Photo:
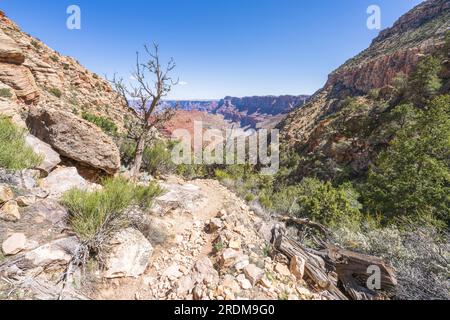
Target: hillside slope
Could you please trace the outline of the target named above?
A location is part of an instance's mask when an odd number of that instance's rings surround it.
[[[375,120],[380,113],[377,109],[381,105],[366,97],[373,95],[388,95],[395,77],[402,74],[409,75],[423,57],[435,53],[444,46],[446,32],[450,27],[450,0],[427,0],[401,17],[392,27],[381,32],[368,48],[331,73],[325,86],[316,93],[305,106],[294,111],[277,127],[281,128],[283,145],[290,149],[313,161],[327,162],[325,171],[329,171],[327,179],[345,166],[355,173],[362,172],[367,169],[373,155],[386,141],[370,141],[366,135],[362,134],[368,128],[363,119]],[[356,97],[356,104],[365,105],[365,108],[354,108],[345,114],[345,120],[339,112],[346,106],[345,100],[350,97]],[[346,125],[349,132],[345,133],[333,126],[338,120]],[[305,175],[308,168],[304,168],[300,175]]]
[[[40,41],[25,33],[0,10],[0,84],[14,93],[13,99],[20,105],[37,105],[45,107],[49,106],[78,114],[84,111],[99,115],[107,116],[119,124],[123,124],[123,118],[126,109],[124,104],[120,101],[108,82],[80,65],[78,61],[70,57],[63,56]]]

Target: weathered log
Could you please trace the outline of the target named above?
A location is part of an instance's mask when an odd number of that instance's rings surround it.
[[[330,259],[335,265],[338,278],[347,293],[352,299],[359,300],[376,299],[380,297],[380,293],[389,296],[394,290],[397,285],[394,268],[379,257],[371,256],[346,250],[333,245],[328,245],[328,255]],[[378,283],[373,283],[374,289],[369,288],[367,281],[374,272],[379,273]],[[375,288],[378,284],[380,287]]]
[[[332,278],[331,269],[329,275],[327,271],[328,269],[326,263],[323,258],[314,254],[305,251],[301,245],[289,238],[281,234],[279,234],[275,240],[275,248],[284,254],[290,259],[295,256],[296,256],[305,261],[305,276],[322,289],[326,290],[331,294],[334,299],[347,300],[347,297],[337,288],[337,280]]]
[[[280,230],[282,229],[277,229],[274,233],[274,247],[290,259],[295,256],[305,261],[305,276],[316,285],[322,289],[327,290],[334,299],[348,299],[363,300],[376,299],[387,296],[394,290],[397,284],[394,269],[382,259],[377,257],[362,254],[342,249],[336,246],[328,244],[325,252],[307,248],[286,236]],[[380,287],[376,288],[376,281],[373,288],[368,286],[367,281],[374,271],[379,273],[379,283]]]

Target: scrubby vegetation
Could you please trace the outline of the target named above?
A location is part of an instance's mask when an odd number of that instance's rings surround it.
[[[439,76],[448,72],[443,72],[448,52],[424,58],[410,76],[399,75],[387,94],[372,90],[364,97],[349,97],[341,102],[337,112],[327,118],[332,129],[347,137],[391,141],[375,154],[373,163],[366,174],[355,175],[351,168],[333,168],[334,164],[323,156],[300,156],[297,150],[283,150],[280,171],[273,177],[260,176],[255,168],[244,166],[218,167],[215,171],[215,177],[234,190],[249,202],[271,214],[292,215],[310,219],[326,225],[331,231],[334,242],[344,247],[361,252],[386,258],[396,268],[399,281],[396,297],[402,299],[450,299],[450,284],[448,280],[450,252],[448,231],[450,216],[450,99],[447,86],[440,86],[449,80]],[[209,174],[209,169],[195,170]]]
[[[108,178],[102,182],[103,188],[93,192],[76,189],[71,190],[64,194],[62,202],[68,209],[70,213],[69,222],[73,229],[80,238],[87,241],[92,241],[98,236],[108,234],[118,226],[126,223],[125,209],[133,205],[148,209],[151,205],[153,199],[161,194],[162,190],[155,184],[151,184],[147,186],[136,185],[123,178]]]
[[[13,170],[20,170],[33,167],[39,165],[42,160],[40,156],[36,155],[30,147],[26,145],[25,141],[26,131],[15,126],[9,119],[0,117],[0,167]]]
[[[103,130],[106,134],[114,136],[118,134],[118,128],[116,124],[110,119],[102,116],[98,116],[87,112],[83,112],[81,117],[85,120],[90,122],[96,125]]]
[[[55,97],[60,98],[62,95],[62,93],[60,89],[56,88],[49,88],[48,91],[49,92],[55,96]]]
[[[168,140],[158,139],[153,139],[144,150],[142,161],[142,170],[154,176],[159,176],[165,174],[175,173],[177,166],[171,161],[171,152],[176,142]],[[134,141],[127,139],[123,139],[119,144],[119,150],[120,148],[122,162],[125,166],[129,166],[133,163],[135,156],[136,144]]]
[[[0,91],[0,97],[6,98],[10,98],[12,97],[12,93],[11,93],[10,89],[6,88],[1,88]]]

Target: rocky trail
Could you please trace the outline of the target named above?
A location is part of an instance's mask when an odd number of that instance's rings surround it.
[[[300,291],[302,295],[311,293],[302,286],[296,287],[295,280],[287,268],[278,267],[283,273],[275,272],[273,262],[265,252],[267,246],[253,226],[263,222],[240,199],[216,181],[212,180],[199,180],[183,183],[172,177],[172,181],[163,185],[171,191],[158,201],[170,209],[162,215],[157,215],[151,223],[161,232],[159,236],[165,239],[163,243],[155,245],[148,269],[138,278],[120,278],[103,281],[95,298],[104,299],[241,299],[276,299],[283,295],[287,298],[298,299]],[[291,285],[277,285],[277,278]]]
[[[75,168],[58,167],[46,178],[41,179],[31,170],[19,173],[2,172],[2,223],[0,229],[0,240],[4,254],[0,262],[0,291],[3,299],[163,299],[228,299],[320,299],[321,295],[310,291],[298,272],[291,273],[287,259],[282,254],[271,258],[269,244],[273,222],[258,216],[239,198],[215,180],[183,181],[175,176],[159,182],[166,192],[156,199],[151,211],[139,214],[140,227],[131,222],[131,227],[118,231],[109,244],[109,250],[104,268],[89,264],[84,271],[76,268],[65,283],[62,279],[80,243],[66,224],[67,210],[59,204],[58,199],[63,191],[73,187],[92,189],[98,187],[77,175]],[[53,173],[59,176],[65,172],[66,181],[54,183]]]

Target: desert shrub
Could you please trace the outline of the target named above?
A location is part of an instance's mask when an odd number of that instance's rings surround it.
[[[171,156],[171,151],[174,145],[174,142],[162,140],[157,139],[152,142],[144,151],[143,158],[143,168],[149,173],[154,176],[157,176],[161,174],[168,174],[174,172],[177,166],[173,162]]]
[[[94,124],[100,128],[106,133],[110,135],[116,135],[118,131],[117,125],[110,119],[102,116],[98,116],[87,112],[83,112],[81,117],[85,120],[90,122]]]
[[[10,89],[6,88],[1,88],[0,91],[0,97],[6,98],[10,98],[12,97],[12,93],[11,93]]]
[[[287,214],[305,217],[330,226],[341,225],[345,224],[354,227],[358,227],[360,217],[358,197],[357,193],[347,185],[339,188],[334,188],[330,182],[322,182],[313,178],[305,178],[297,185],[285,187],[273,194],[272,198],[273,208],[274,211],[281,214]]]
[[[39,165],[43,158],[37,155],[33,151],[25,142],[26,131],[17,127],[8,119],[4,118],[0,118],[0,167],[1,167],[13,170],[19,170],[33,167]]]
[[[365,223],[360,231],[350,230],[343,228],[335,229],[333,233],[336,241],[342,246],[368,254],[382,257],[388,261],[395,267],[398,282],[396,299],[441,299],[448,300],[450,296],[450,283],[448,279],[449,270],[448,259],[450,258],[449,237],[448,233],[439,230],[427,223],[405,222],[398,226],[392,224],[384,227],[376,226]]]
[[[70,214],[69,223],[72,228],[79,238],[91,244],[91,249],[96,249],[97,245],[114,231],[129,224],[125,213],[126,209],[133,205],[148,208],[154,198],[161,194],[162,191],[158,185],[154,184],[147,186],[139,186],[123,178],[118,178],[108,178],[103,181],[103,189],[91,192],[77,189],[73,189],[65,193],[62,199],[62,203],[68,210]]]
[[[34,40],[32,40],[31,43],[31,45],[37,49],[40,49],[41,46],[38,41]]]
[[[175,142],[159,139],[155,140],[145,148],[143,155],[142,169],[152,175],[157,176],[161,174],[169,174],[177,171],[177,165],[174,164],[171,158],[171,152]],[[136,149],[136,144],[134,141],[127,139],[123,139],[118,143],[120,152],[122,164],[129,167],[133,162]]]
[[[57,55],[52,55],[50,58],[52,61],[56,63],[57,61],[58,63],[60,59],[59,58]]]
[[[55,97],[60,98],[62,95],[62,93],[60,89],[56,88],[49,88],[48,91],[49,92],[55,96]]]

